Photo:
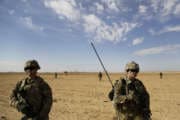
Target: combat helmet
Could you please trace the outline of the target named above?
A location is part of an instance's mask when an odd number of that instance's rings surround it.
[[[33,68],[38,70],[39,68],[40,70],[40,67],[37,61],[35,60],[29,60],[25,63],[24,70],[25,71],[30,68],[30,69]]]
[[[127,71],[131,69],[136,70],[137,70],[138,73],[140,69],[139,66],[139,64],[135,63],[137,62],[132,61],[128,63],[127,63],[125,67],[125,71]]]

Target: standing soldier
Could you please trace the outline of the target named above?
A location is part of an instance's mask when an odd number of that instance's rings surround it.
[[[58,75],[56,71],[55,73],[54,76],[55,74],[55,78],[56,80]]]
[[[24,71],[26,72],[27,76],[26,78],[18,82],[13,90],[11,95],[10,98],[10,104],[11,106],[16,108],[18,111],[23,113],[25,115],[20,119],[23,120],[49,120],[49,115],[48,115],[51,109],[52,103],[52,92],[50,87],[41,77],[37,76],[37,70],[41,69],[37,61],[35,60],[30,60],[25,63]]]
[[[139,66],[136,62],[132,61],[132,62],[126,64],[125,68],[126,74],[125,78],[121,78],[120,80],[116,80],[114,87],[109,94],[109,98],[112,100],[113,100],[114,107],[116,111],[118,120],[151,120],[150,99],[149,101],[150,98],[148,92],[147,92],[145,87],[141,81],[136,78],[136,77],[138,74],[139,70]]]
[[[160,79],[164,78],[163,77],[163,73],[161,71],[160,73]]]
[[[64,74],[67,76],[68,75],[68,71],[64,71]]]
[[[100,71],[98,74],[99,81],[103,80],[102,79],[102,73]]]

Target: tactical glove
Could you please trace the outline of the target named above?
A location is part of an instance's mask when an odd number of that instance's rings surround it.
[[[109,92],[108,97],[112,102],[114,95],[114,89],[113,89]]]

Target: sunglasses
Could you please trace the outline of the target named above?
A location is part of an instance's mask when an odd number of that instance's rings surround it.
[[[23,70],[27,71],[25,70],[31,70],[31,71],[37,68],[35,67],[28,67]]]
[[[134,72],[138,73],[139,71],[136,69],[128,69],[127,72],[130,71],[130,72]]]

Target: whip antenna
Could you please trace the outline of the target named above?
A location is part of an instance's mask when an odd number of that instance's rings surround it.
[[[90,42],[93,49],[100,63],[103,68],[106,75],[107,76],[110,83],[112,87],[113,88],[114,88],[113,84],[107,71],[104,66],[102,61],[98,53],[97,52],[97,51],[93,43],[91,42]]]

